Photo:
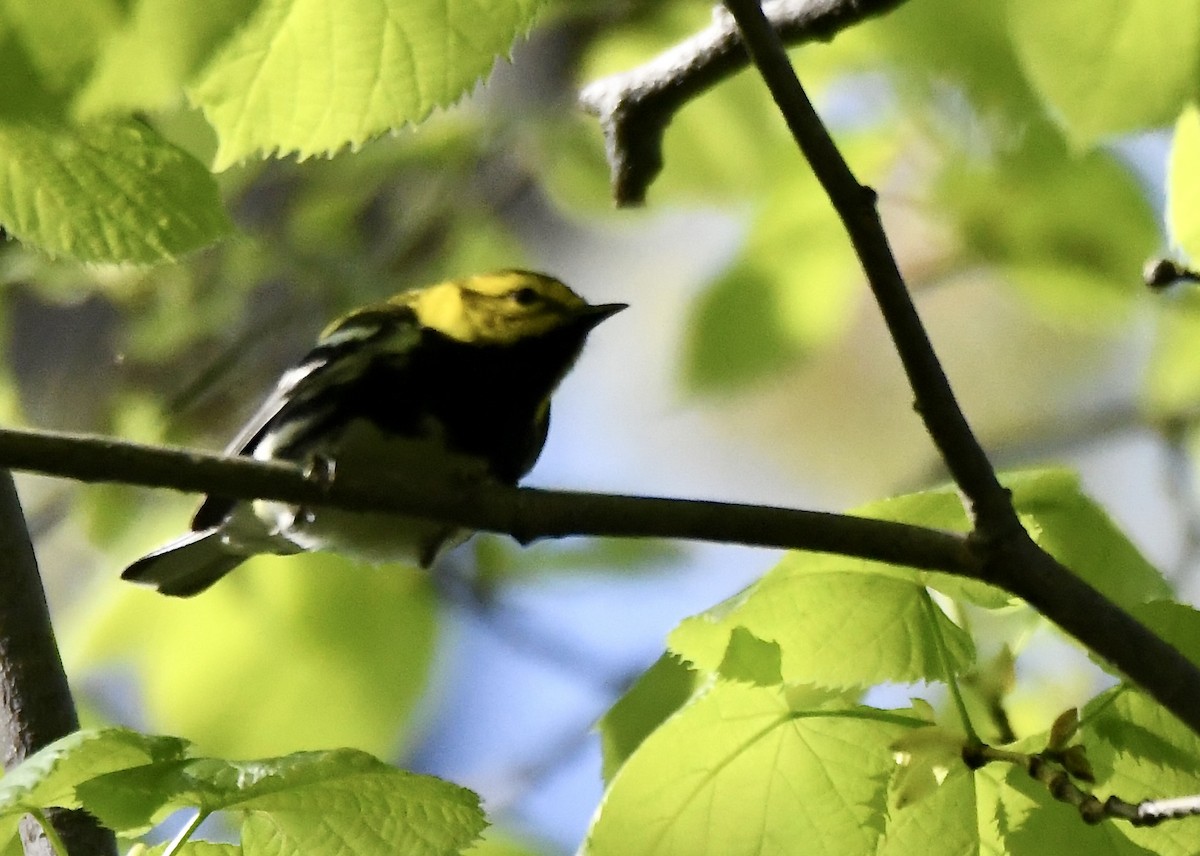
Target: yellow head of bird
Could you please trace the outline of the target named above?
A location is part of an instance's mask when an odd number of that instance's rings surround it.
[[[625,304],[590,305],[559,280],[543,274],[519,270],[507,270],[447,281],[396,296],[393,301],[411,307],[422,325],[462,342],[480,345],[506,345],[571,326],[581,327],[581,334],[623,308]]]

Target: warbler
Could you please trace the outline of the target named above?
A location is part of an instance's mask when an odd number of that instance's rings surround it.
[[[590,331],[627,304],[591,305],[554,277],[522,270],[506,270],[444,282],[397,294],[386,301],[355,310],[327,327],[307,355],[282,375],[275,388],[225,451],[262,460],[286,460],[326,469],[333,479],[344,466],[367,473],[386,469],[419,480],[443,476],[465,460],[482,476],[513,485],[530,470],[546,442],[552,393],[575,362]],[[134,562],[121,574],[124,579],[152,585],[164,594],[185,597],[205,590],[254,554],[331,550],[373,562],[407,559],[428,567],[444,548],[470,536],[453,526],[395,515],[300,507],[279,501],[243,501],[208,495],[192,519],[191,532]]]

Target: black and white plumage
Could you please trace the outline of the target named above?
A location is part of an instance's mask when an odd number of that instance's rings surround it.
[[[400,294],[385,302],[354,311],[326,329],[310,353],[282,376],[271,394],[226,450],[264,460],[282,459],[344,470],[405,472],[416,479],[444,476],[449,460],[476,462],[484,475],[512,485],[531,468],[546,441],[551,394],[577,358],[590,330],[625,304],[590,305],[555,278],[524,271],[504,271],[444,283]],[[186,597],[204,590],[254,554],[331,550],[374,562],[408,559],[428,566],[443,548],[470,535],[450,526],[392,515],[303,508],[275,501],[246,502],[209,495],[193,517],[191,532],[129,565],[122,578],[155,586],[161,593]]]

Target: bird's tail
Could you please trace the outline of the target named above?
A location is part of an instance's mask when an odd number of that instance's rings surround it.
[[[154,586],[162,594],[180,597],[190,597],[208,588],[248,558],[245,554],[233,551],[224,543],[217,528],[212,528],[190,533],[145,556],[132,564],[123,572],[122,579]]]

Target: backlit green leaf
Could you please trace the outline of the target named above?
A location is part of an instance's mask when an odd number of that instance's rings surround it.
[[[494,63],[531,24],[541,0],[348,0],[334,8],[322,0],[264,0],[257,12],[216,57],[190,92],[221,138],[214,169],[221,170],[256,153],[312,155],[332,153],[348,145],[354,147],[393,128],[425,119],[434,108],[455,102],[488,73]]]
[[[924,722],[903,712],[839,706],[793,709],[779,690],[719,682],[689,702],[651,735],[623,765],[612,782],[581,851],[592,856],[656,856],[675,853],[696,856],[756,856],[787,853],[832,854],[873,852],[883,828],[887,777],[893,766],[890,742]]]
[[[1061,121],[1074,143],[1088,147],[1101,138],[1122,132],[1165,124],[1172,120],[1195,87],[1195,56],[1200,44],[1200,5],[1188,0],[1012,0],[1007,5],[1011,33],[1023,66],[1048,105],[1050,114]]]
[[[1160,572],[1147,561],[1102,508],[1084,494],[1076,475],[1064,470],[1043,470],[1009,475],[1004,482],[1012,490],[1014,503],[1019,511],[1036,522],[1039,528],[1038,543],[1069,569],[1118,604],[1126,608],[1152,600],[1170,597],[1170,589]]]
[[[178,0],[137,0],[129,15],[104,43],[91,76],[75,103],[76,114],[86,116],[132,110],[154,111],[175,106],[182,101],[184,85],[232,30],[257,5],[256,0],[209,0],[203,4],[182,2]]]
[[[226,810],[242,814],[241,845],[246,854],[370,854],[392,852],[429,856],[456,852],[476,839],[485,822],[475,794],[445,781],[398,770],[360,751],[341,749],[244,762],[198,759],[133,768],[104,775],[81,785],[78,792],[85,807],[113,829],[131,830],[144,829],[173,809],[194,808],[205,814]]]
[[[1167,223],[1172,242],[1186,252],[1192,260],[1200,260],[1200,110],[1195,103],[1191,103],[1181,113],[1176,121],[1167,176]]]
[[[1130,803],[1200,793],[1200,738],[1160,706],[1137,690],[1113,690],[1097,698],[1084,709],[1079,739],[1085,745],[1097,779],[1097,791],[1116,794]],[[1195,831],[1186,821],[1165,822],[1157,827],[1137,829],[1126,824],[1115,825],[1125,838],[1148,851],[1166,856],[1186,856],[1195,852]]]
[[[1,0],[0,5],[0,24],[10,26],[15,40],[36,68],[39,84],[54,92],[65,101],[87,76],[108,35],[118,26],[123,10],[123,0]],[[28,85],[28,79],[16,78],[4,84]]]
[[[683,621],[669,636],[669,649],[705,671],[717,671],[725,663],[739,631],[747,631],[759,640],[778,645],[782,681],[833,688],[864,687],[887,681],[945,680],[945,664],[956,674],[969,668],[975,656],[970,638],[931,602],[923,582],[914,575],[874,563],[833,556],[797,553],[786,556],[774,569],[744,592],[706,612]]]
[[[1128,168],[1109,153],[1096,151],[1081,157],[1070,154],[1053,129],[1035,124],[1023,131],[1018,146],[983,157],[956,160],[941,176],[936,190],[938,204],[954,221],[967,258],[998,267],[1031,303],[1061,323],[1088,328],[1124,321],[1138,296],[1142,265],[1160,243],[1159,226],[1142,190]]]
[[[0,223],[13,237],[52,256],[63,255],[86,262],[154,262],[168,259],[211,242],[228,232],[230,225],[219,200],[216,185],[210,173],[190,155],[165,141],[147,125],[132,121],[101,121],[80,125],[23,122],[0,124]]]
[[[77,731],[48,745],[5,774],[0,781],[0,852],[11,846],[21,816],[29,810],[53,807],[76,808],[80,805],[74,788],[81,782],[112,771],[153,761],[166,762],[184,755],[187,743],[176,738],[147,736],[123,728]]]
[[[658,659],[608,711],[601,719],[597,726],[601,739],[604,781],[609,781],[625,760],[664,720],[678,709],[696,690],[698,675],[669,652]]]
[[[335,746],[354,746],[381,755],[395,750],[415,705],[427,687],[435,630],[435,602],[427,576],[401,566],[365,567],[328,555],[257,558],[201,597],[182,601],[124,584],[112,587],[109,603],[93,602],[89,624],[76,644],[76,660],[81,664],[133,663],[142,684],[148,719],[156,728],[186,735],[206,752],[236,757]]]

